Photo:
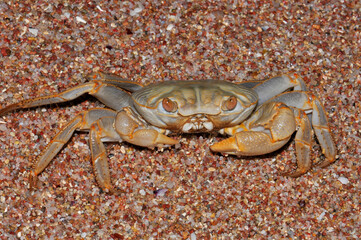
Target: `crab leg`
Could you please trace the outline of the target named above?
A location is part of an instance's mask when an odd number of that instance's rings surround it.
[[[109,74],[98,72],[97,73],[93,73],[89,74],[86,78],[90,81],[102,81],[102,82],[116,86],[122,89],[124,89],[130,92],[134,92],[144,87],[140,84],[136,82],[130,81],[128,81],[118,76],[113,74]]]
[[[291,74],[293,75],[285,75],[269,79],[262,82],[253,87],[253,88],[257,93],[259,97],[258,104],[260,105],[267,101],[271,98],[287,90],[292,88],[295,90],[301,90],[306,91],[307,89],[305,84],[303,80],[296,74]]]
[[[260,155],[270,153],[278,149],[288,142],[294,131],[297,130],[295,139],[296,145],[297,163],[298,167],[294,172],[286,173],[287,176],[297,177],[308,171],[312,165],[310,158],[311,129],[311,125],[307,116],[303,111],[296,108],[292,109],[282,103],[276,102],[268,102],[261,106],[250,119],[246,120],[243,124],[232,128],[225,129],[225,132],[233,136],[211,146],[212,151],[220,152],[239,155],[248,156]]]
[[[252,88],[256,87],[256,86],[261,84],[265,82],[266,81],[268,80],[262,80],[258,81],[254,80],[256,81],[250,81],[237,83],[237,84],[247,88]]]
[[[33,164],[33,168],[32,172],[31,177],[32,184],[34,184],[36,180],[37,175],[39,175],[47,166],[50,162],[57,154],[62,148],[69,140],[73,134],[75,130],[86,130],[90,129],[91,124],[101,118],[108,116],[114,118],[116,114],[113,110],[100,108],[94,109],[81,113],[71,120],[66,126],[62,128],[50,142],[37,160]]]
[[[19,102],[8,106],[0,110],[0,117],[8,112],[19,109],[26,108],[34,107],[44,105],[66,102],[74,99],[86,93],[88,93],[92,95],[102,102],[107,106],[116,110],[119,110],[128,105],[129,107],[130,95],[122,89],[127,90],[131,92],[141,88],[141,84],[134,83],[127,81],[121,81],[121,78],[117,77],[113,75],[100,73],[95,73],[87,77],[93,79],[92,81],[82,84],[57,94],[30,99]]]
[[[140,119],[140,118],[132,109],[128,107],[117,113],[116,119],[114,125],[117,132],[124,141],[140,146],[151,148],[172,145],[179,143],[174,139],[168,137],[162,133],[162,130],[150,127],[147,123]]]
[[[107,140],[120,141],[118,142],[125,141],[140,146],[148,147],[152,148],[156,146],[170,145],[178,143],[178,141],[168,137],[154,129],[150,129],[146,123],[144,122],[128,107],[117,113],[116,117],[112,116],[108,117],[103,117],[93,122],[90,128],[89,141],[92,157],[92,161],[95,174],[98,183],[102,189],[112,192],[114,191],[111,182],[106,151],[103,142]]]
[[[288,106],[297,108],[303,110],[308,114],[312,113],[311,117],[312,121],[312,127],[320,144],[322,151],[326,158],[320,165],[321,167],[325,167],[332,163],[336,160],[336,147],[332,137],[330,129],[328,125],[327,117],[323,106],[319,99],[313,94],[308,92],[302,91],[293,91],[284,93],[269,100],[270,101],[279,102],[283,102]]]
[[[295,138],[295,142],[297,161],[297,168],[294,172],[284,173],[284,175],[294,177],[298,177],[307,172],[312,166],[312,162],[310,156],[311,149],[312,133],[312,127],[308,117],[307,116],[304,111],[294,108],[295,119],[298,125],[298,129]]]
[[[111,181],[109,168],[108,164],[108,160],[105,147],[103,143],[104,139],[114,141],[121,141],[120,137],[114,130],[113,126],[114,120],[114,115],[109,117],[103,117],[94,122],[90,127],[89,142],[90,147],[91,151],[93,168],[97,181],[101,188],[109,192],[114,192],[113,187]]]

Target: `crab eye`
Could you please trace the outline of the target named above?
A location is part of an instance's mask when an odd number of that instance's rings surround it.
[[[164,98],[162,101],[162,105],[165,111],[170,112],[175,112],[177,109],[177,103],[173,101],[168,98]]]
[[[223,109],[229,111],[234,110],[237,105],[237,98],[233,96],[229,97],[226,101],[223,102]]]

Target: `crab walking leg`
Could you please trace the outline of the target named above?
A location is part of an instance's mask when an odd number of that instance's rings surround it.
[[[62,128],[50,142],[37,160],[33,164],[33,168],[31,178],[32,185],[34,185],[36,181],[37,176],[47,167],[50,162],[58,153],[62,148],[69,140],[73,134],[75,130],[88,130],[93,122],[97,120],[102,117],[106,116],[115,117],[116,113],[115,111],[109,109],[97,108],[92,110],[81,113],[71,120],[66,126]]]
[[[294,88],[294,90],[301,90],[305,91],[307,90],[306,86],[304,82],[296,73],[289,75],[285,75],[273,78],[266,80],[259,84],[253,87],[253,88],[257,93],[259,97],[259,98],[258,102],[259,106],[273,97],[291,88]]]
[[[130,81],[128,81],[118,76],[113,74],[109,74],[98,72],[94,73],[89,74],[86,78],[91,81],[99,81],[116,86],[122,89],[124,89],[130,92],[134,92],[142,88],[144,86],[141,84],[136,82]]]
[[[320,165],[321,167],[325,167],[332,163],[336,160],[336,147],[332,137],[330,129],[328,125],[327,117],[323,106],[319,99],[311,93],[303,91],[294,91],[292,92],[287,92],[273,98],[269,101],[282,102],[289,106],[304,110],[308,114],[312,113],[311,117],[312,121],[312,127],[320,144],[322,151],[326,158]]]
[[[143,121],[137,116],[131,108],[124,108],[122,111],[118,112],[115,121],[114,126],[117,132],[124,141],[140,146],[151,148],[172,145],[177,144],[179,141],[168,137],[157,130],[153,128],[151,128]]]
[[[121,88],[122,85],[125,89],[129,89],[131,90],[139,88],[140,85],[131,82],[109,81],[118,85],[114,85],[104,80],[95,80],[77,86],[60,93],[52,95],[35,98],[22,101],[8,106],[0,110],[0,116],[1,116],[11,111],[24,108],[28,108],[50,104],[66,102],[75,99],[84,94],[88,93],[96,98],[107,106],[115,110],[119,110],[126,106],[129,106],[130,102],[130,95]]]
[[[292,177],[298,177],[307,172],[311,169],[312,165],[312,161],[310,157],[311,148],[312,134],[312,129],[311,124],[309,119],[303,110],[298,109],[294,108],[295,119],[298,127],[295,138],[295,142],[297,161],[297,168],[294,172],[285,173],[283,174]]]
[[[261,106],[250,118],[240,125],[232,128],[226,128],[224,132],[232,136],[211,146],[212,151],[238,155],[247,156],[252,156],[266,154],[274,151],[280,148],[285,144],[286,144],[296,129],[296,123],[293,111],[285,105],[281,103],[270,102]]]
[[[0,109],[0,116],[1,116],[11,111],[18,110],[16,109],[28,108],[45,105],[64,102],[72,100],[80,96],[85,93],[89,92],[94,88],[95,84],[96,83],[90,82],[92,83],[85,83],[70,89],[61,93],[56,94],[47,96],[40,97],[32,99],[24,100],[20,102],[13,104],[10,105],[2,109]]]
[[[268,80],[263,80],[261,81],[251,81],[236,83],[239,85],[244,86],[242,87],[252,88],[256,87],[256,86],[261,84],[265,82],[266,81]]]
[[[103,141],[117,141],[121,142],[121,139],[113,127],[114,119],[114,115],[109,117],[103,117],[99,119],[91,125],[90,130],[89,139],[89,143],[91,151],[93,168],[96,178],[97,182],[102,189],[110,192],[114,192],[113,187],[111,181],[109,168],[108,164],[108,160],[105,147],[104,146]]]

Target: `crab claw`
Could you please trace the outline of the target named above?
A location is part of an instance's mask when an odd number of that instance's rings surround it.
[[[142,129],[135,131],[131,137],[127,136],[122,136],[126,141],[140,146],[149,147],[151,148],[166,145],[173,145],[178,143],[178,141],[158,132],[158,131],[151,129]]]
[[[166,146],[177,144],[178,140],[173,139],[161,133],[154,129],[149,128],[141,122],[137,115],[134,114],[133,110],[129,108],[126,108],[121,111],[117,113],[116,119],[114,123],[114,128],[121,138],[121,139],[125,141],[136,145],[150,148]]]
[[[211,150],[215,152],[219,152],[223,153],[234,154],[239,151],[239,150],[236,139],[234,136],[233,136],[226,139],[216,143],[211,146],[210,147]]]
[[[246,156],[252,156],[266,154],[274,151],[282,147],[289,139],[289,137],[285,139],[276,141],[271,138],[271,136],[263,132],[242,131],[237,133],[233,136],[214,144],[210,147],[212,151],[230,154]]]

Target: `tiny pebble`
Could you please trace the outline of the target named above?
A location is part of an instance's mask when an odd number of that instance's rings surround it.
[[[326,213],[326,211],[323,211],[317,218],[318,221],[321,221],[324,217]]]
[[[38,31],[40,30],[33,28],[29,28],[29,32],[33,34],[35,36],[39,35],[38,34]]]
[[[68,18],[70,17],[70,13],[69,12],[65,12],[64,15],[67,19]]]
[[[348,184],[349,182],[350,181],[346,178],[342,176],[338,178],[338,182],[339,181],[343,184]]]
[[[77,22],[84,23],[86,23],[86,21],[82,18],[78,16],[76,18]]]
[[[143,9],[144,8],[139,7],[137,8],[136,8],[132,11],[130,13],[131,16],[134,16],[141,12]]]
[[[120,152],[123,154],[127,153],[126,152],[126,150],[124,146],[122,145],[120,149]]]
[[[174,27],[174,25],[173,24],[169,24],[167,27],[167,31],[171,31]]]
[[[4,47],[0,48],[0,49],[2,56],[10,56],[11,54],[11,50],[10,49],[6,47]],[[2,90],[4,91],[7,89]]]
[[[168,190],[166,189],[157,189],[159,190],[155,190],[154,193],[155,195],[159,197],[163,197]]]
[[[99,6],[96,7],[102,12],[104,12],[104,10]]]
[[[4,124],[0,124],[0,131],[6,131],[7,129],[6,125]]]

